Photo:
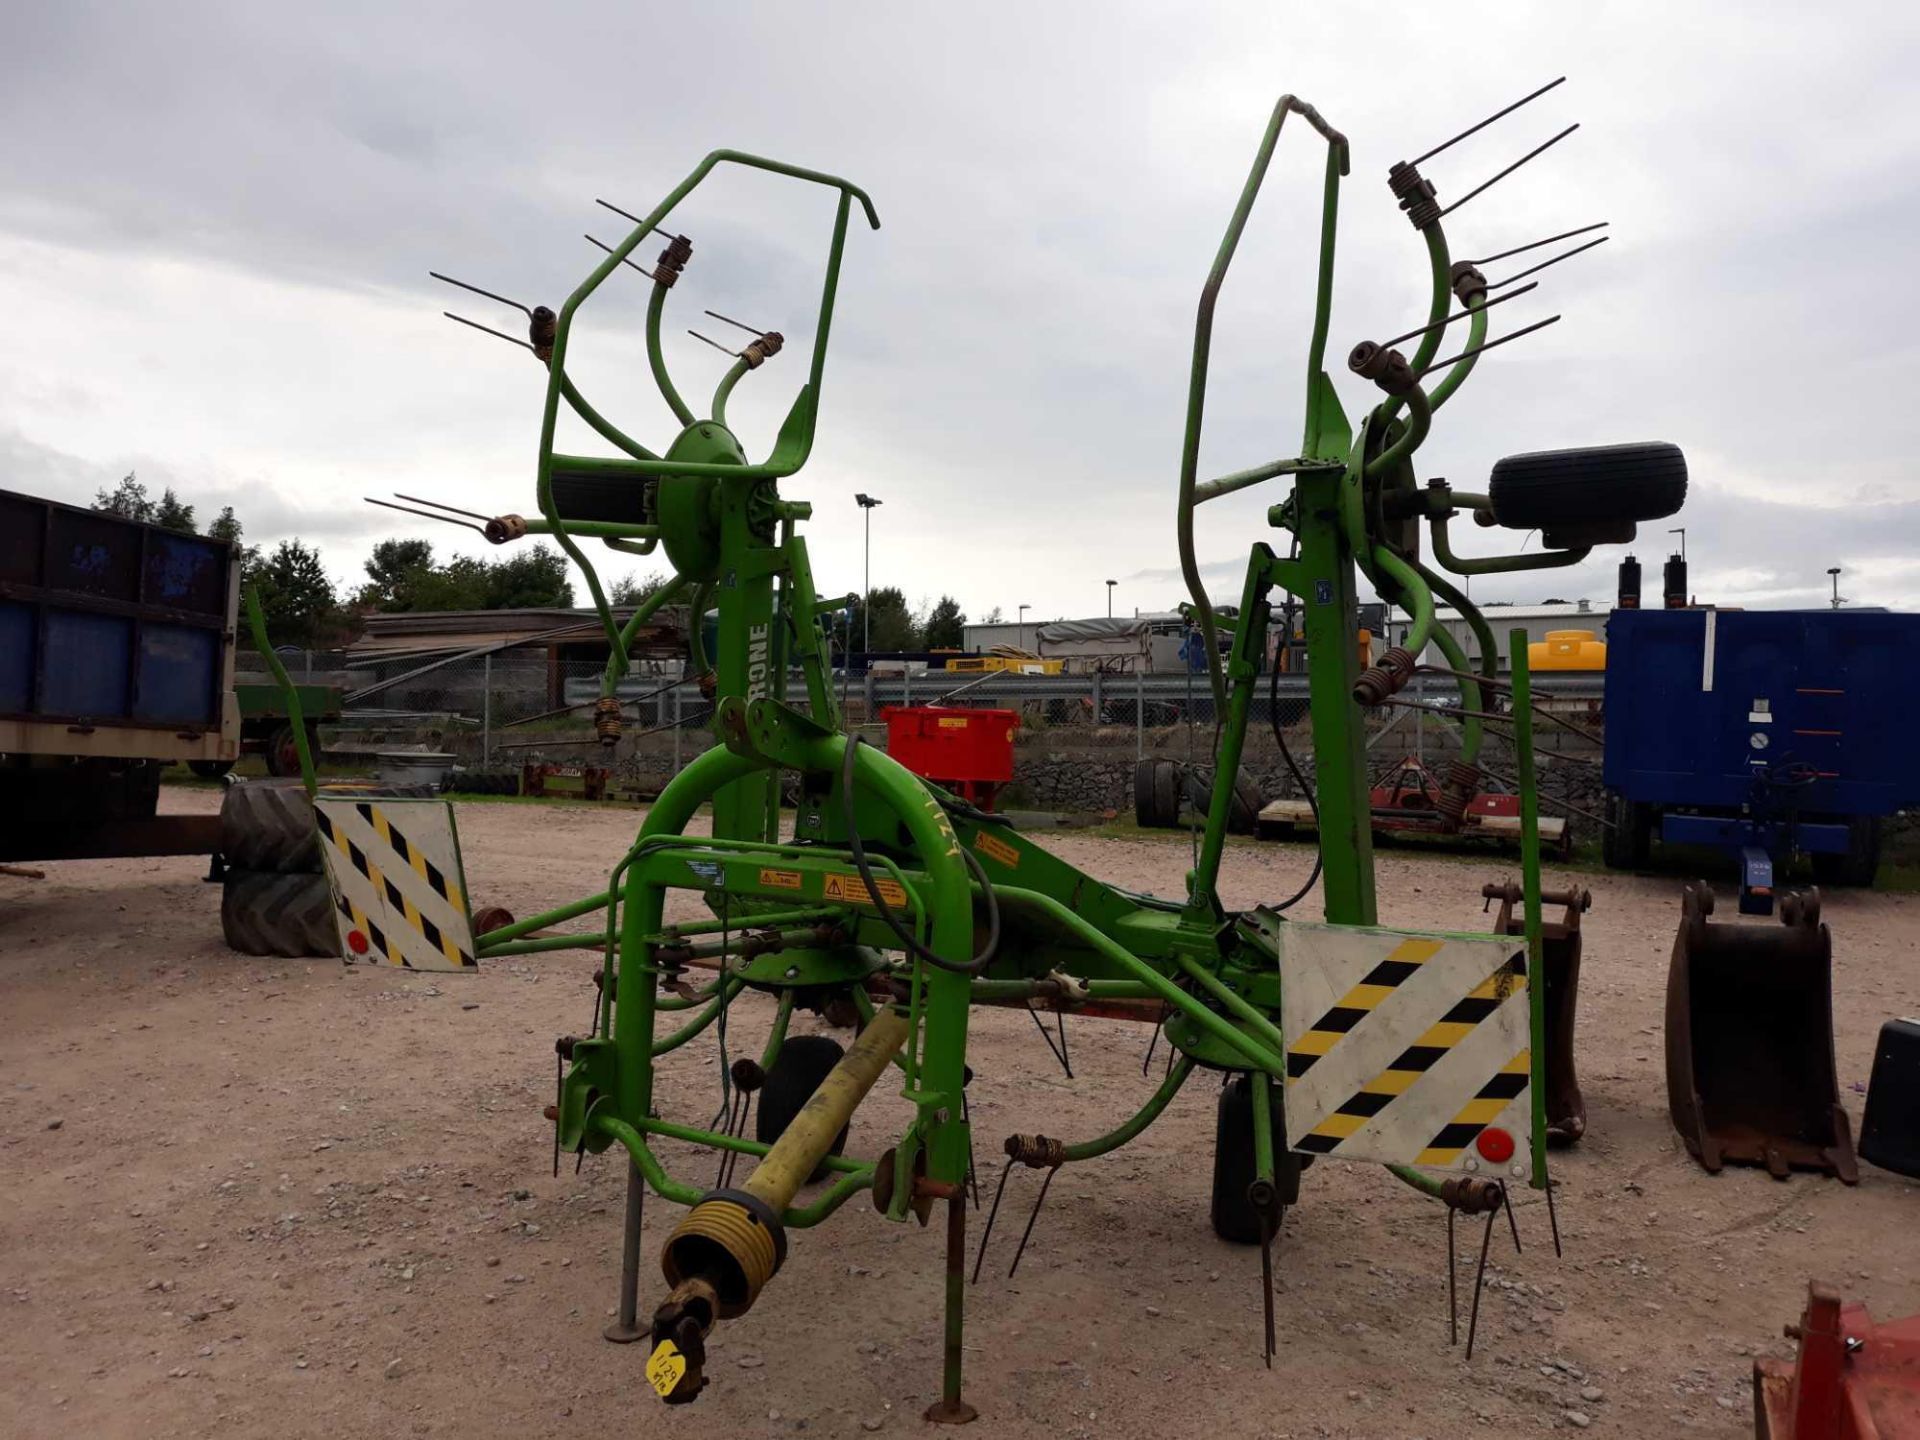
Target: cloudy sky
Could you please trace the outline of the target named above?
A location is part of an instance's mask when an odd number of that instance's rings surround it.
[[[557,304],[596,260],[582,235],[621,236],[596,196],[644,212],[709,149],[728,145],[843,174],[871,191],[884,228],[850,236],[813,460],[784,490],[816,505],[809,541],[822,592],[860,586],[859,490],[877,494],[872,579],[924,600],[950,591],[970,613],[1098,614],[1111,576],[1120,611],[1175,603],[1173,509],[1194,301],[1274,98],[1295,90],[1352,137],[1329,357],[1424,319],[1424,250],[1385,189],[1386,168],[1559,74],[1570,82],[1423,168],[1453,198],[1575,119],[1580,131],[1448,221],[1455,256],[1475,256],[1603,218],[1614,237],[1499,313],[1510,327],[1560,312],[1561,324],[1491,355],[1437,424],[1417,468],[1476,488],[1502,453],[1645,438],[1679,442],[1692,465],[1688,544],[1699,599],[1770,607],[1821,601],[1830,564],[1859,604],[1920,605],[1920,414],[1899,388],[1919,372],[1914,225],[1920,218],[1917,12],[1898,5],[1173,6],[647,5],[18,3],[0,21],[0,301],[12,340],[0,350],[0,486],[82,502],[130,469],[210,512],[234,504],[254,542],[302,536],[346,582],[376,539],[405,533],[480,552],[484,540],[362,504],[397,489],[487,511],[530,510],[543,377],[526,353],[441,320],[442,308],[501,325],[514,314],[429,281],[437,268],[527,302]],[[731,411],[751,455],[764,454],[803,370],[833,201],[826,192],[737,171],[704,187],[674,218],[697,250],[671,301],[671,365],[689,397],[705,395],[727,362],[681,332],[707,306],[787,333],[789,352],[745,382]],[[1290,124],[1220,309],[1203,474],[1259,463],[1297,450],[1320,164],[1318,142]],[[581,312],[573,373],[601,410],[659,449],[674,433],[636,347],[647,282],[628,274]],[[1225,596],[1281,491],[1278,481],[1203,511],[1202,555]],[[1516,600],[1611,592],[1612,558],[1475,590]],[[1341,369],[1335,377],[1352,414],[1369,398]],[[1665,552],[1664,522],[1638,544],[1643,562]],[[1468,528],[1484,550],[1517,538]]]

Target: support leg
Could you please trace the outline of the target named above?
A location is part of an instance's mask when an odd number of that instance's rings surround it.
[[[645,1181],[637,1165],[629,1157],[627,1194],[623,1235],[623,1250],[620,1276],[617,1319],[603,1330],[604,1338],[613,1343],[628,1344],[644,1338],[651,1332],[637,1323],[637,1294]]]
[[[964,1318],[965,1264],[965,1218],[967,1199],[964,1187],[956,1187],[947,1200],[947,1239],[945,1273],[945,1320],[942,1398],[926,1410],[924,1417],[929,1422],[944,1424],[964,1424],[976,1419],[978,1412],[961,1398]]]

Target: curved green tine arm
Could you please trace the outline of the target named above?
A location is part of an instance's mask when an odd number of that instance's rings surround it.
[[[642,625],[663,607],[677,597],[687,584],[685,577],[676,574],[674,578],[639,603],[620,631],[624,648],[633,641]],[[610,654],[602,679],[601,692],[602,698],[613,696],[618,683],[625,672],[625,665]]]
[[[1209,679],[1217,712],[1226,709],[1225,678],[1211,639],[1214,632],[1214,612],[1200,577],[1194,542],[1194,517],[1199,446],[1204,414],[1214,310],[1228,270],[1264,179],[1287,115],[1298,112],[1330,145],[1328,180],[1322,218],[1321,284],[1316,301],[1315,345],[1323,352],[1332,272],[1332,238],[1338,177],[1348,171],[1348,147],[1344,136],[1330,127],[1314,108],[1289,94],[1278,99],[1203,289],[1196,318],[1176,517],[1180,564],[1202,633],[1206,636]],[[1307,410],[1311,432],[1316,407],[1318,379],[1310,377]],[[1318,377],[1320,355],[1310,352],[1311,376]]]
[[[719,425],[726,425],[725,408],[732,391],[752,367],[749,361],[743,357],[728,369],[716,389],[710,405],[711,418]]]
[[[1469,305],[1468,335],[1462,357],[1454,363],[1429,396],[1429,404],[1434,411],[1440,408],[1470,375],[1479,358],[1478,353],[1485,340],[1488,324],[1485,312],[1485,295],[1481,292]]]
[[[1065,1145],[1066,1159],[1071,1162],[1083,1161],[1104,1155],[1134,1139],[1165,1110],[1193,1072],[1196,1063],[1192,1056],[1182,1054],[1162,1084],[1139,1111],[1111,1132],[1091,1140]]]
[[[637,460],[656,462],[660,457],[643,445],[627,436],[603,417],[580,393],[568,377],[561,373],[558,382],[563,396],[583,421],[612,444]]]
[[[1370,566],[1365,567],[1370,578],[1380,589],[1388,588],[1381,583],[1383,575],[1397,592],[1396,601],[1409,610],[1412,619],[1408,635],[1402,645],[1416,656],[1423,651],[1433,635],[1435,607],[1433,593],[1426,581],[1408,562],[1383,545],[1376,545],[1372,552]]]
[[[662,397],[683,426],[694,424],[695,417],[675,387],[666,366],[661,341],[661,324],[668,287],[656,283],[648,307],[645,326],[645,338],[649,364]]]
[[[317,781],[298,693],[270,641],[262,608],[255,589],[249,585],[246,591],[246,604],[251,634],[256,648],[265,660],[281,693],[294,741],[304,787],[310,799],[316,794]]]
[[[1448,317],[1452,302],[1449,246],[1440,223],[1436,220],[1421,231],[1428,249],[1431,270],[1432,288],[1427,326],[1436,327]],[[1417,376],[1432,361],[1444,336],[1444,329],[1431,328],[1422,337],[1415,354],[1408,363]],[[1375,411],[1378,424],[1383,425],[1398,413],[1401,402],[1398,397],[1389,397]]]
[[[1483,679],[1491,682],[1497,678],[1498,655],[1490,626],[1482,613],[1451,581],[1415,559],[1411,562],[1437,598],[1452,606],[1467,622],[1480,648],[1478,672]],[[1469,764],[1474,763],[1482,743],[1483,725],[1477,716],[1462,717],[1462,759]],[[1467,662],[1464,650],[1444,626],[1435,626],[1435,639],[1455,670],[1466,672],[1476,668]],[[1468,711],[1485,711],[1486,693],[1481,686],[1462,677],[1460,687],[1463,704]]]
[[[679,1030],[653,1043],[651,1053],[656,1057],[667,1053],[690,1041],[706,1029],[738,994],[744,983],[738,979],[728,979],[724,989],[700,1013]]]
[[[1425,439],[1429,431],[1432,417],[1431,403],[1423,390],[1417,384],[1404,398],[1410,410],[1406,425],[1400,436],[1367,463],[1365,469],[1368,476],[1382,475],[1410,456]]]

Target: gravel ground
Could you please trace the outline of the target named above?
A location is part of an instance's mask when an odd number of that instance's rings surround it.
[[[434,978],[235,956],[220,943],[217,893],[190,859],[57,864],[43,882],[0,878],[0,1144],[7,1202],[0,1214],[0,1433],[25,1436],[546,1436],[632,1428],[691,1437],[916,1431],[939,1382],[941,1231],[888,1225],[858,1200],[817,1231],[802,1232],[754,1313],[716,1332],[708,1393],[694,1406],[663,1414],[640,1376],[644,1350],[601,1341],[617,1274],[622,1175],[611,1156],[550,1176],[551,1039],[586,1025],[591,955],[486,964],[479,976]],[[982,1281],[969,1292],[968,1389],[987,1435],[1433,1436],[1462,1429],[1750,1435],[1749,1357],[1781,1352],[1810,1276],[1830,1278],[1885,1318],[1920,1311],[1920,1186],[1866,1166],[1860,1187],[1739,1170],[1710,1178],[1689,1161],[1666,1125],[1660,1014],[1677,881],[1581,875],[1592,888],[1579,1043],[1591,1130],[1557,1165],[1565,1259],[1553,1259],[1543,1208],[1529,1195],[1518,1208],[1524,1254],[1496,1231],[1475,1360],[1448,1345],[1442,1215],[1375,1169],[1322,1163],[1309,1174],[1276,1258],[1280,1355],[1261,1366],[1258,1253],[1217,1242],[1206,1224],[1214,1090],[1198,1079],[1133,1147],[1061,1174],[1015,1281],[1005,1271],[1037,1175],[1015,1174]],[[1077,1138],[1107,1129],[1145,1097],[1143,1027],[1070,1021],[1076,1079],[1065,1079],[1027,1020],[989,1010],[975,1016],[973,1113],[984,1161],[1015,1128]],[[461,805],[463,850],[476,897],[520,912],[594,889],[638,817],[618,808]],[[1905,895],[1830,895],[1839,1076],[1855,1125],[1877,1025],[1920,1006],[1909,939],[1920,901]],[[1384,852],[1379,868],[1385,922],[1472,929],[1498,860]],[[1118,840],[1062,834],[1052,848],[1115,883],[1176,894],[1189,861],[1185,837]],[[1305,849],[1246,845],[1229,851],[1222,886],[1231,905],[1286,894],[1304,871]],[[719,1099],[707,1035],[665,1065],[663,1113],[704,1123]],[[854,1124],[851,1152],[873,1154],[899,1132],[904,1103],[879,1091]],[[651,1257],[679,1212],[656,1200],[647,1207],[643,1311],[659,1297]],[[754,998],[737,1007],[733,1052],[758,1047],[771,1006]],[[669,1146],[669,1166],[698,1180],[713,1162]],[[211,809],[212,791],[178,790],[168,808]]]

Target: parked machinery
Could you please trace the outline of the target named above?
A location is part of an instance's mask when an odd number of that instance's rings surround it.
[[[488,957],[580,946],[605,954],[591,1027],[559,1040],[554,1153],[620,1151],[630,1179],[617,1314],[608,1339],[646,1342],[648,1382],[670,1403],[694,1400],[705,1384],[705,1341],[713,1327],[760,1304],[791,1246],[860,1192],[895,1222],[945,1209],[945,1366],[933,1421],[972,1419],[961,1387],[967,1191],[974,1155],[965,1088],[970,1007],[1008,1001],[1154,1018],[1174,1057],[1163,1084],[1117,1129],[1087,1141],[1009,1136],[1006,1163],[1055,1172],[1114,1150],[1152,1123],[1197,1068],[1225,1072],[1212,1213],[1219,1234],[1269,1246],[1312,1158],[1376,1161],[1421,1193],[1492,1226],[1513,1183],[1548,1186],[1542,903],[1525,644],[1510,681],[1497,678],[1492,631],[1462,593],[1420,555],[1423,520],[1440,564],[1458,574],[1566,565],[1680,505],[1685,469],[1670,445],[1549,453],[1501,461],[1485,494],[1417,480],[1412,464],[1434,418],[1497,340],[1488,340],[1489,310],[1535,288],[1488,281],[1479,264],[1452,258],[1437,189],[1412,163],[1393,166],[1389,185],[1424,245],[1432,287],[1429,316],[1406,336],[1353,347],[1348,367],[1382,395],[1354,427],[1325,372],[1338,197],[1349,145],[1312,107],[1286,95],[1276,105],[1200,300],[1180,485],[1177,543],[1201,627],[1231,634],[1229,652],[1209,655],[1217,774],[1237,774],[1271,623],[1304,612],[1326,923],[1288,920],[1287,901],[1229,910],[1217,892],[1234,787],[1213,785],[1187,893],[1176,901],[1125,892],[1077,870],[1013,827],[919,778],[843,729],[819,617],[846,602],[817,596],[799,527],[810,507],[780,492],[811,450],[846,232],[855,213],[879,225],[867,195],[840,178],[726,150],[713,153],[632,229],[558,311],[521,306],[547,382],[535,514],[486,520],[495,539],[550,533],[581,567],[612,650],[596,722],[609,745],[619,738],[625,641],[581,542],[664,556],[675,577],[636,614],[681,596],[719,611],[712,656],[714,745],[667,786],[599,889],[536,917],[474,924],[445,805],[317,799],[348,959],[458,969]],[[1459,685],[1463,758],[1447,778],[1464,803],[1486,725],[1511,724],[1521,786],[1523,857],[1517,935],[1383,928],[1377,921],[1361,711],[1393,702],[1430,637]],[[741,166],[826,187],[837,205],[807,377],[768,455],[752,459],[726,421],[728,396],[781,350],[781,335],[751,329],[701,416],[680,395],[661,354],[662,309],[694,253],[669,226],[678,205],[720,165]],[[1203,483],[1196,474],[1215,303],[1286,119],[1309,124],[1327,145],[1304,438],[1298,454]],[[625,266],[650,283],[645,342],[656,384],[683,428],[659,451],[631,437],[587,401],[567,368],[580,309]],[[1236,616],[1217,621],[1198,582],[1192,526],[1198,504],[1273,481],[1282,487],[1267,519],[1286,537],[1285,552],[1254,542]],[[760,1059],[718,1071],[725,1126],[685,1122],[688,1097],[658,1082],[655,1059],[729,1017],[748,989],[770,997],[774,1019]],[[895,1068],[913,1118],[879,1156],[839,1154],[852,1110]],[[1359,576],[1413,617],[1411,636],[1363,669],[1354,646]],[[687,1208],[660,1250],[665,1287],[650,1317],[639,1307],[642,1209],[648,1192]],[[1488,525],[1543,532],[1544,545],[1477,560],[1451,550],[1448,523],[1463,512]],[[717,1186],[671,1175],[656,1145],[662,1138],[700,1143],[733,1157]],[[797,1006],[828,1006],[864,1020],[853,1045],[785,1033]],[[586,457],[555,445],[563,406],[618,453]],[[1468,617],[1480,652],[1472,657],[1433,621],[1436,595]],[[712,918],[668,921],[668,893],[694,896]],[[805,677],[804,707],[771,699],[792,666]],[[789,831],[777,804],[783,774],[801,797]],[[711,804],[711,837],[683,833],[698,807]],[[650,266],[633,258],[651,234],[665,242]],[[1457,353],[1436,359],[1453,325],[1466,331]],[[1272,1357],[1274,1289],[1262,1286]],[[1488,697],[1508,688],[1512,709],[1495,714]],[[757,1094],[756,1139],[743,1132]]]

